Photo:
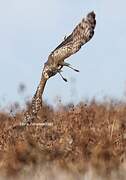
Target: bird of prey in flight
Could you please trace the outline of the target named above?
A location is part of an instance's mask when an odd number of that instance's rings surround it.
[[[45,79],[49,79],[50,77],[55,75],[57,73],[61,73],[61,70],[63,66],[66,66],[78,72],[79,71],[75,69],[68,63],[64,62],[65,59],[74,54],[78,51],[80,50],[80,48],[90,40],[94,34],[94,30],[96,23],[95,17],[95,13],[93,12],[91,12],[87,15],[86,20],[84,17],[82,20],[75,28],[71,34],[66,38],[64,40],[56,49],[52,51],[48,58],[47,62],[45,64],[43,71],[43,75]],[[65,79],[64,79],[65,81],[67,80]]]
[[[89,41],[93,36],[96,23],[95,14],[94,12],[89,12],[91,13],[87,14],[86,18],[83,18],[81,22],[76,26],[71,34],[66,38],[64,40],[56,49],[52,51],[48,58],[47,62],[44,64],[44,68],[42,72],[42,76],[36,92],[32,100],[31,106],[30,110],[26,111],[24,116],[24,120],[23,123],[26,124],[30,122],[36,117],[38,112],[41,108],[42,104],[42,96],[44,89],[46,83],[49,78],[59,73],[65,82],[66,81],[68,80],[64,78],[61,73],[61,69],[65,66],[70,68],[77,72],[79,72],[78,70],[74,68],[68,63],[63,60],[65,60],[72,55],[79,51],[81,47]]]

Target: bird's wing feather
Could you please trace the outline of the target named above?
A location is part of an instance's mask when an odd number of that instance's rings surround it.
[[[83,45],[91,39],[94,33],[94,29],[96,24],[95,15],[95,14],[96,13],[92,12],[87,15],[86,19],[82,19],[82,21],[78,24],[70,35],[50,54],[48,60],[50,59],[54,59],[58,61],[61,61],[67,58],[78,51],[81,47]]]
[[[31,106],[28,107],[27,111],[25,111],[24,116],[23,122],[22,122],[25,127],[28,123],[30,123],[36,118],[37,114],[41,108],[42,104],[42,95],[47,81],[48,80],[44,78],[43,75],[42,76],[37,89],[35,94],[34,95],[32,99]]]

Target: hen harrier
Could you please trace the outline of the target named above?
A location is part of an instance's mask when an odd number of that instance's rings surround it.
[[[56,73],[60,73],[63,66],[66,66],[78,72],[78,70],[74,69],[71,65],[63,61],[65,60],[65,59],[74,54],[78,51],[80,50],[80,48],[92,38],[94,34],[94,30],[96,23],[95,17],[95,13],[94,12],[90,12],[87,16],[85,20],[84,17],[81,22],[77,25],[71,34],[53,51],[51,53],[48,58],[47,62],[45,64],[43,71],[43,75],[45,79],[49,79],[50,77],[55,75]],[[64,80],[66,80],[65,78]]]
[[[26,111],[24,118],[24,124],[28,124],[27,123],[32,121],[36,116],[38,112],[41,108],[42,104],[42,96],[44,89],[46,83],[48,79],[58,73],[60,74],[64,81],[68,81],[62,76],[61,71],[61,69],[65,66],[66,66],[76,71],[76,72],[80,72],[78,70],[73,68],[69,63],[64,62],[65,59],[79,51],[81,47],[89,41],[93,36],[96,23],[95,14],[94,12],[90,12],[86,17],[87,18],[83,18],[81,22],[77,25],[71,34],[66,38],[64,40],[54,51],[52,51],[48,58],[47,62],[44,64],[44,68],[42,72],[42,77],[36,92],[32,100],[31,106],[30,110]]]

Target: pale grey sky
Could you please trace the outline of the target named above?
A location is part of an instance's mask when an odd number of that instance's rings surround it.
[[[64,76],[68,79],[68,83],[63,82],[58,75],[48,81],[44,94],[44,99],[51,103],[55,103],[55,97],[60,96],[64,102],[68,102],[72,101],[77,102],[84,98],[91,98],[93,97],[100,98],[104,96],[111,96],[119,98],[123,97],[126,86],[126,47],[125,43],[126,37],[126,15],[125,11],[126,5],[126,0],[83,0],[85,1],[80,0],[76,1],[70,0],[58,1],[60,0],[45,0],[47,1],[39,0],[0,0],[0,100],[1,104],[7,104],[15,101],[24,102],[24,97],[28,96],[32,97],[37,87],[41,74],[44,62],[46,61],[49,54],[63,39],[65,35],[69,35],[77,23],[89,12],[93,10],[96,12],[97,25],[93,39],[87,44],[76,54],[69,59],[70,63],[80,70],[79,74],[67,69],[64,69]],[[25,96],[20,96],[17,91],[18,85],[22,82],[26,85],[27,89]]]

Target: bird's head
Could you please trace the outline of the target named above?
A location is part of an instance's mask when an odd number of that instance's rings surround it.
[[[46,63],[45,62],[44,67],[43,72],[42,72],[45,79],[48,79],[56,74],[57,72],[54,68]]]

